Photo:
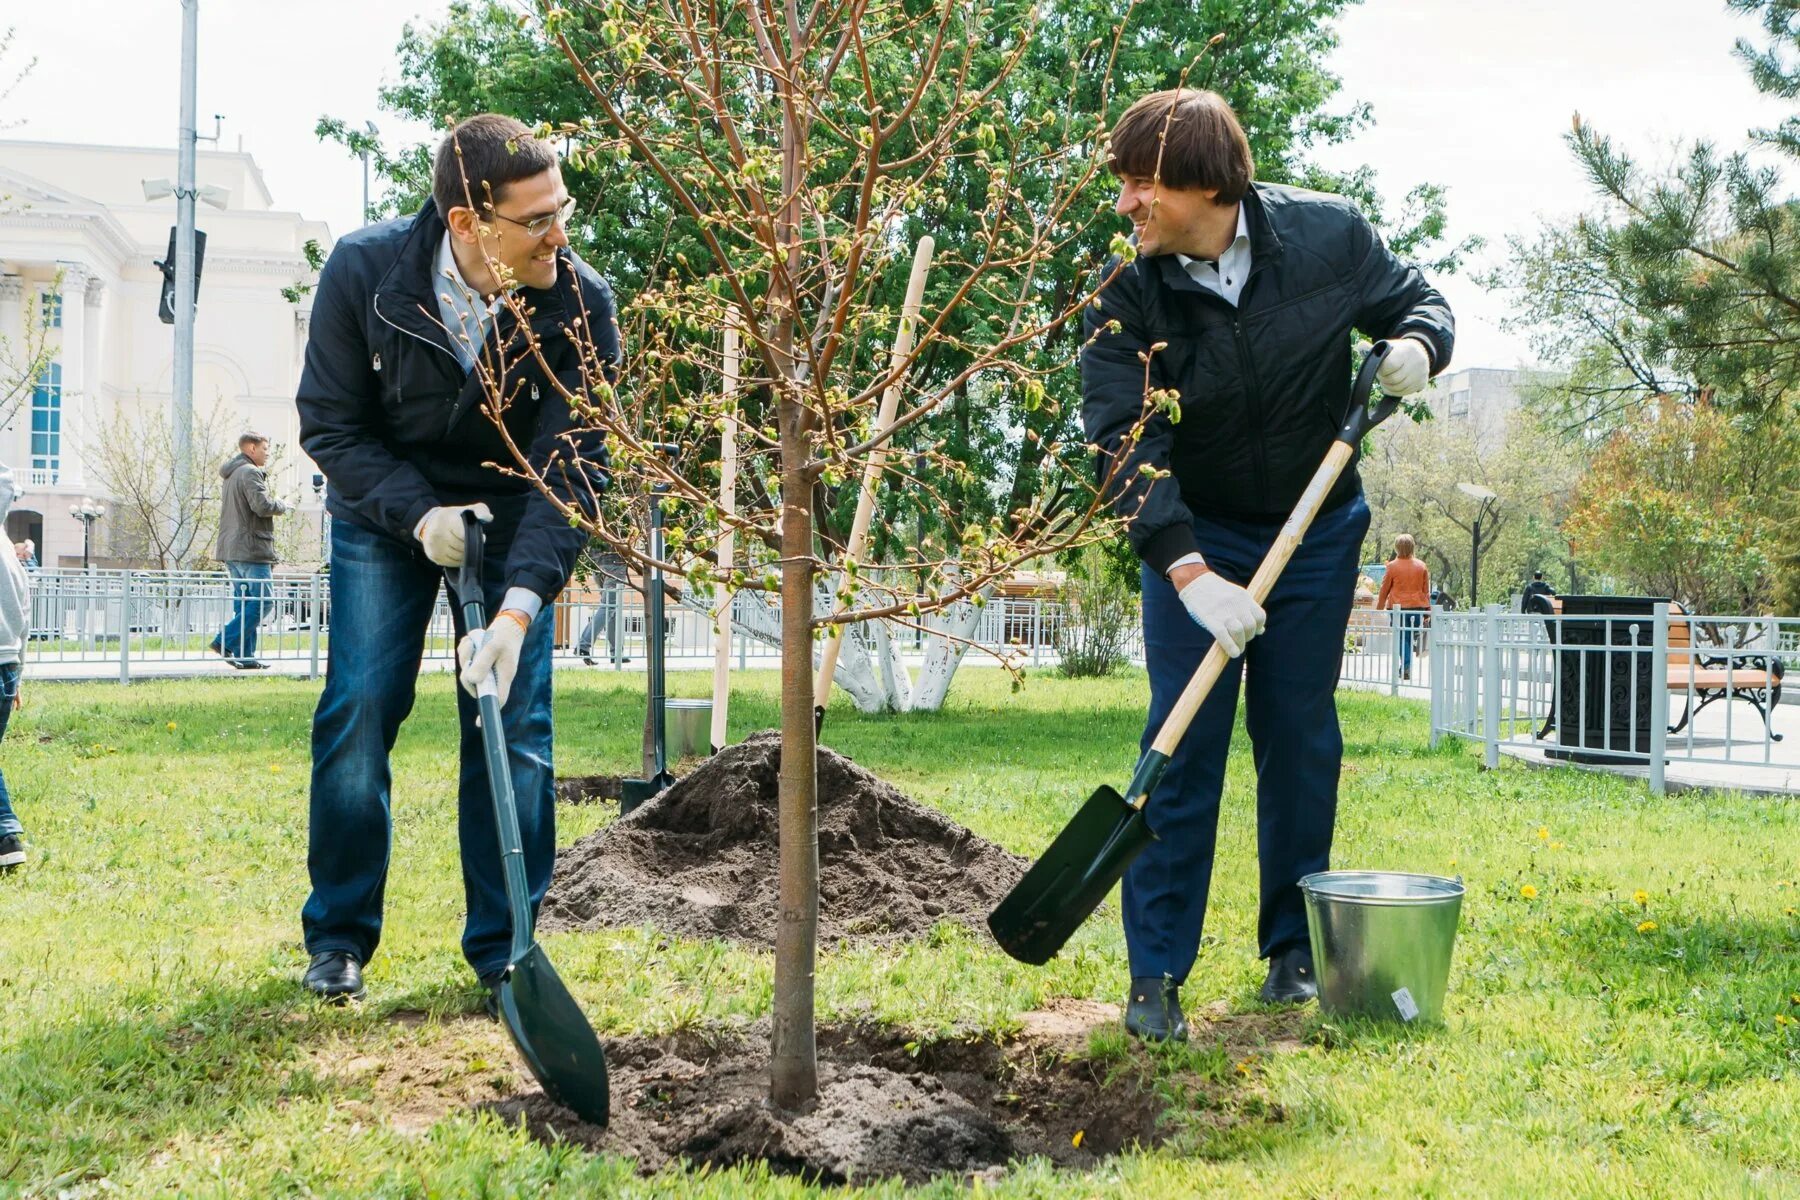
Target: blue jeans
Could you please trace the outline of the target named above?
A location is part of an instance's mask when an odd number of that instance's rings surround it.
[[[301,914],[308,953],[349,950],[366,963],[379,945],[392,830],[389,756],[401,724],[412,708],[424,639],[444,572],[419,550],[345,519],[332,524],[330,573],[331,627],[326,684],[314,717],[308,867],[313,890]],[[546,605],[525,637],[518,672],[502,712],[534,918],[550,881],[555,847],[551,693],[552,608]],[[456,693],[460,723],[459,832],[466,915],[462,944],[465,957],[482,978],[497,974],[508,962],[511,926],[505,895],[500,850],[474,700],[458,685]],[[489,614],[496,611],[505,591],[504,568],[513,530],[489,525],[482,583]]]
[[[20,687],[21,663],[0,664],[0,740],[4,737]],[[23,829],[13,809],[9,792],[2,773],[0,773],[0,836],[21,834]]]
[[[1258,853],[1261,877],[1257,940],[1260,954],[1268,958],[1309,942],[1299,878],[1329,867],[1342,751],[1334,692],[1362,544],[1371,516],[1361,495],[1317,518],[1266,602],[1267,626],[1227,668],[1192,722],[1145,810],[1157,839],[1135,861],[1124,877],[1122,904],[1131,975],[1186,979],[1198,952],[1210,887],[1221,795],[1241,680],[1245,680],[1246,718],[1257,776]],[[1189,615],[1169,581],[1147,567],[1143,571],[1143,619],[1152,704],[1142,746],[1146,751],[1214,639]],[[1193,523],[1198,544],[1210,567],[1234,583],[1247,584],[1280,529],[1280,524],[1201,518]]]
[[[271,594],[272,563],[233,561],[225,564],[232,581],[233,599],[233,615],[217,639],[221,654],[229,658],[255,658],[259,631]]]
[[[1415,641],[1421,634],[1426,610],[1418,609],[1400,609],[1399,627],[1401,671],[1409,675],[1414,661]]]

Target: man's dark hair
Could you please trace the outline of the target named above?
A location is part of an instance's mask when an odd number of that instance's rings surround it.
[[[532,137],[529,127],[512,117],[486,112],[463,120],[446,135],[436,153],[433,174],[433,195],[440,217],[456,207],[471,207],[484,216],[503,198],[506,185],[557,167],[557,158],[551,146]]]
[[[1157,91],[1134,102],[1112,129],[1109,148],[1111,169],[1115,175],[1159,179],[1163,186],[1178,189],[1217,189],[1216,204],[1233,206],[1241,200],[1255,175],[1248,139],[1232,110],[1220,95],[1207,90],[1188,88]]]

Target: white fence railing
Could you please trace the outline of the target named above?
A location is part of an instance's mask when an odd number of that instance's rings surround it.
[[[1800,622],[1793,619],[1690,616],[1657,602],[1645,612],[1548,615],[1508,613],[1495,606],[1483,612],[1432,612],[1426,633],[1432,742],[1449,735],[1483,743],[1488,766],[1496,765],[1502,743],[1524,743],[1567,761],[1643,765],[1653,790],[1661,793],[1670,762],[1743,766],[1800,765],[1800,746],[1782,744],[1777,706],[1785,681],[1800,665]]]
[[[23,657],[38,678],[111,676],[114,665],[121,683],[138,673],[175,664],[220,661],[208,647],[233,615],[232,580],[223,573],[201,572],[46,569],[32,573],[32,619]],[[644,599],[634,588],[618,587],[603,591],[573,587],[556,602],[554,643],[557,657],[619,667],[644,661],[647,627]],[[258,660],[301,666],[310,677],[322,674],[330,637],[329,585],[324,575],[277,575],[269,584],[256,652]],[[972,640],[979,646],[1015,648],[1033,664],[1054,663],[1065,609],[1051,600],[1008,598],[986,604]],[[711,666],[715,650],[712,620],[704,603],[690,601],[665,605],[665,653],[671,668]],[[425,663],[442,666],[453,654],[453,626],[447,601],[441,591],[426,634]],[[732,655],[737,666],[772,665],[779,660],[780,648],[734,624]],[[903,654],[923,652],[923,633],[899,627],[895,640]],[[737,596],[738,611],[764,603],[757,594]]]

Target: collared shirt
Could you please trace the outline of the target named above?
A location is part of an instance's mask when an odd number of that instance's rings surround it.
[[[1220,296],[1235,308],[1238,304],[1240,295],[1251,268],[1251,245],[1245,208],[1240,200],[1237,215],[1237,226],[1235,238],[1216,263],[1179,254],[1175,255],[1183,267],[1198,284]]]
[[[493,318],[498,298],[492,302],[485,300],[465,282],[455,261],[450,233],[446,231],[434,262],[432,287],[438,303],[439,314],[455,352],[466,373],[472,371]]]

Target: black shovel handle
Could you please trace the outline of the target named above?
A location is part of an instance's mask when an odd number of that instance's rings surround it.
[[[1337,439],[1354,446],[1396,411],[1401,398],[1384,394],[1376,404],[1370,405],[1380,367],[1391,350],[1391,343],[1385,339],[1374,343],[1365,357],[1354,382],[1349,413]]]
[[[484,751],[501,850],[504,881],[512,927],[511,962],[518,962],[531,949],[534,934],[521,836],[502,721],[497,679],[492,672],[478,685],[476,693]],[[445,575],[462,615],[465,631],[484,639],[487,623],[482,584],[484,533],[481,522],[471,509],[462,511],[464,538],[463,564]]]

